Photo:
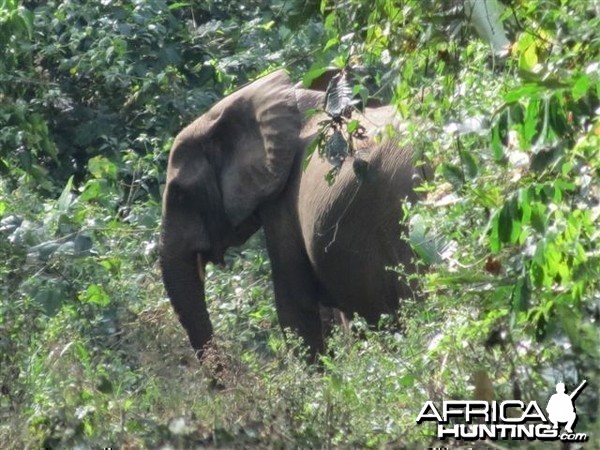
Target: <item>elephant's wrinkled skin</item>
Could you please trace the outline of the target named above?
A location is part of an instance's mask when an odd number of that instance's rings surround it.
[[[324,93],[294,87],[284,71],[278,71],[250,84],[222,100],[178,135],[171,151],[163,202],[161,261],[164,283],[173,306],[199,358],[213,334],[204,296],[204,267],[207,262],[222,262],[225,249],[244,242],[262,226],[264,230],[272,269],[277,311],[281,327],[295,329],[310,347],[313,356],[324,348],[319,305],[336,307],[348,315],[358,313],[374,324],[382,313],[395,313],[400,299],[413,295],[410,287],[385,267],[401,264],[411,271],[411,250],[400,238],[401,201],[415,199],[413,186],[420,170],[413,167],[411,149],[398,147],[394,140],[384,139],[377,145],[373,139],[360,141],[356,147],[365,149],[368,170],[365,178],[357,178],[349,158],[331,188],[324,179],[331,164],[314,155],[304,172],[302,166],[307,145],[314,138],[319,117],[306,118],[306,110],[322,106]],[[390,106],[367,110],[360,120],[372,137],[393,119],[393,112]]]

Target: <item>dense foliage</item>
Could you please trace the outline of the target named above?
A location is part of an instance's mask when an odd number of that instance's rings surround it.
[[[555,381],[590,383],[577,402],[580,430],[597,439],[599,374],[600,236],[600,11],[596,2],[511,1],[502,17],[511,46],[504,55],[495,54],[470,26],[460,2],[406,1],[180,1],[36,1],[0,0],[0,443],[2,448],[173,447],[396,447],[433,445],[432,430],[414,423],[423,401],[456,398],[546,400]],[[411,226],[408,238],[424,264],[418,276],[427,298],[402,305],[404,333],[374,332],[357,319],[354,332],[336,332],[319,372],[298,358],[299,344],[282,340],[273,308],[268,262],[260,235],[227,256],[228,270],[209,266],[207,296],[222,355],[201,367],[194,358],[165,297],[156,262],[161,193],[170,143],[179,129],[232,89],[282,64],[307,84],[331,66],[350,67],[356,79],[355,95],[394,103],[407,124],[401,138],[435,168],[435,177],[422,187],[424,202],[406,207]]]
[[[575,386],[581,378],[598,382],[600,273],[599,233],[600,203],[600,46],[598,5],[584,2],[556,6],[544,1],[516,2],[502,14],[512,43],[506,54],[493,54],[482,42],[472,38],[472,30],[457,21],[456,10],[437,11],[429,2],[400,4],[381,0],[374,10],[358,0],[349,8],[332,8],[326,17],[327,31],[334,41],[353,22],[353,30],[337,43],[344,62],[357,55],[392,82],[392,101],[410,124],[405,143],[423,151],[436,170],[435,179],[422,188],[427,200],[408,209],[412,229],[408,238],[427,267],[420,278],[428,299],[413,308],[404,307],[409,325],[430,330],[431,344],[419,360],[429,363],[436,355],[442,362],[435,377],[444,388],[433,397],[441,399],[460,395],[470,383],[475,383],[475,396],[492,399],[491,386],[498,397],[545,401],[545,387],[563,379]],[[586,411],[588,424],[597,421],[597,391],[580,400],[579,411]]]

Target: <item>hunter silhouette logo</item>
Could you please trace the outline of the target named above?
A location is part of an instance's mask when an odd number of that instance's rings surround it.
[[[584,442],[588,440],[587,433],[577,433],[573,431],[577,418],[574,402],[588,382],[585,380],[568,395],[564,383],[557,383],[556,393],[551,396],[546,407],[547,416],[538,405],[536,401],[532,401],[527,404],[520,400],[509,400],[498,402],[456,400],[444,401],[439,408],[431,401],[427,401],[421,410],[416,420],[417,424],[429,421],[437,423],[437,437],[442,440],[449,438],[464,440],[496,440],[503,439],[526,440],[560,440],[566,442]],[[559,424],[567,424],[561,434]]]
[[[575,399],[586,385],[588,381],[584,380],[569,396],[565,392],[565,383],[558,383],[556,386],[556,394],[553,394],[549,400],[546,410],[548,413],[548,417],[553,425],[553,429],[559,429],[559,422],[566,423],[565,430],[568,433],[573,433],[573,427],[577,419],[575,408],[573,403]]]

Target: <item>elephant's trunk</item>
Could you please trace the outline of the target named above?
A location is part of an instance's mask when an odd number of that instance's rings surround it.
[[[180,322],[187,332],[191,344],[195,351],[198,358],[202,358],[205,347],[212,338],[213,331],[206,305],[204,289],[204,270],[205,264],[199,254],[191,253],[184,255],[171,256],[170,249],[164,249],[161,256],[162,276],[167,293]]]

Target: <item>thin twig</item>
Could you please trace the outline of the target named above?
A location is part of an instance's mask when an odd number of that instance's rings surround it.
[[[327,253],[331,245],[335,242],[339,228],[340,222],[344,217],[359,191],[361,186],[360,181],[352,197],[346,206],[344,210],[338,219],[333,227],[334,229],[334,233],[332,239],[325,247],[324,252]]]

